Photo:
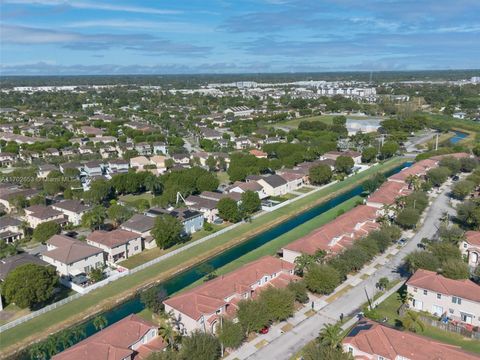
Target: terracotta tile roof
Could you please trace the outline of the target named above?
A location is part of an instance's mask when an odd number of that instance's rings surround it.
[[[71,264],[80,260],[102,253],[102,249],[89,245],[86,243],[64,235],[53,235],[46,243],[56,247],[57,248],[42,253],[42,255],[58,261],[65,264]]]
[[[371,194],[367,200],[368,202],[377,203],[388,205],[394,204],[397,197],[399,197],[408,195],[412,193],[412,190],[408,189],[408,187],[403,183],[387,181],[379,187],[375,192]]]
[[[87,236],[87,240],[100,244],[104,245],[110,248],[116,247],[127,243],[130,241],[135,239],[139,237],[139,234],[129,231],[121,229],[117,229],[109,232],[107,231],[98,230],[93,232]]]
[[[255,149],[249,151],[250,154],[255,156],[256,157],[267,157],[268,154],[262,151]]]
[[[480,231],[467,231],[465,234],[466,240],[469,244],[473,245],[477,245],[480,246]]]
[[[52,357],[52,360],[122,360],[136,354],[130,347],[136,343],[150,330],[157,327],[156,325],[143,319],[136,315],[132,314],[84,340],[79,343]],[[165,347],[164,343],[155,338],[145,345],[149,346],[141,350],[141,356],[148,355],[146,350],[150,347],[156,351],[160,351]]]
[[[253,285],[264,276],[276,273],[293,271],[294,265],[272,256],[267,256],[248,264],[232,272],[218,277],[203,284],[195,288],[166,300],[164,303],[179,311],[193,319],[197,320],[203,315],[209,315],[227,304],[226,298],[233,296],[236,294],[240,295],[250,290]]]
[[[468,353],[455,346],[446,344],[406,331],[402,331],[368,320],[362,320],[354,327],[343,341],[343,345],[350,345],[363,352],[372,355],[381,356],[386,359],[395,359],[401,356],[408,359],[417,360],[471,360],[478,359],[477,355]],[[369,358],[362,355],[354,357],[356,360],[360,359]]]
[[[389,177],[389,180],[405,181],[410,175],[417,176],[424,176],[427,172],[429,170],[438,166],[438,161],[430,159],[426,159],[418,162],[409,167],[404,169],[398,173],[393,175]]]
[[[478,285],[469,279],[457,280],[447,278],[435,272],[422,269],[418,269],[407,281],[407,285],[417,287],[446,295],[455,296],[480,303],[480,285]]]
[[[343,214],[332,221],[315,230],[309,234],[283,247],[289,250],[313,255],[317,250],[324,250],[332,252],[338,252],[352,244],[356,240],[366,235],[371,231],[380,227],[375,221],[377,216],[377,209],[366,205],[360,205]]]

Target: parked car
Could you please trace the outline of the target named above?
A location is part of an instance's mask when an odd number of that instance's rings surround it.
[[[267,334],[269,331],[269,327],[265,326],[267,327],[262,328],[259,332],[261,334]]]
[[[397,244],[401,246],[405,246],[407,242],[407,239],[405,238],[401,238],[401,239],[397,241]]]

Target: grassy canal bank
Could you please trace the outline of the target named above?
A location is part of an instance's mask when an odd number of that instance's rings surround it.
[[[6,356],[46,337],[50,334],[65,328],[84,321],[98,313],[106,310],[135,295],[138,290],[151,284],[164,281],[174,275],[232,247],[302,212],[349,190],[356,186],[379,171],[385,172],[401,164],[406,159],[396,158],[333,185],[309,195],[271,213],[266,213],[249,223],[244,224],[204,243],[198,245],[150,267],[134,274],[120,279],[106,286],[96,290],[80,298],[2,333],[0,344],[2,356]],[[301,235],[292,233],[292,240]]]

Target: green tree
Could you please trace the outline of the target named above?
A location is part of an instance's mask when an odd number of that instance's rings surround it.
[[[220,199],[217,206],[219,214],[219,215],[222,219],[230,222],[235,223],[241,220],[241,215],[238,207],[236,201],[230,198],[225,197],[225,198]]]
[[[386,277],[381,277],[377,283],[376,282],[376,287],[381,290],[386,290],[390,282],[388,278]]]
[[[178,333],[175,330],[172,325],[170,321],[166,321],[160,326],[159,331],[159,335],[167,345],[168,349],[172,350],[177,349],[179,337]]]
[[[309,267],[304,277],[304,279],[308,289],[316,293],[321,294],[328,294],[334,291],[335,288],[339,285],[341,280],[340,275],[336,269],[332,266],[323,264],[319,265],[314,264]]]
[[[180,353],[182,359],[188,360],[192,359],[201,360],[215,360],[220,358],[220,344],[217,338],[211,334],[200,331],[196,331],[192,332],[190,336],[184,337],[182,341],[182,345]]]
[[[91,183],[89,191],[85,192],[83,196],[86,203],[91,204],[99,204],[104,202],[111,198],[113,193],[113,189],[109,182],[105,180],[95,180]]]
[[[151,232],[156,242],[158,247],[165,249],[170,247],[182,241],[183,226],[181,222],[176,218],[167,214],[156,217],[155,224]]]
[[[453,186],[452,190],[452,194],[454,198],[461,200],[465,199],[467,196],[473,192],[476,186],[475,183],[472,182],[468,180],[463,180],[458,182]]]
[[[82,222],[81,220],[82,226],[83,226],[93,230],[100,228],[103,224],[106,218],[106,212],[104,207],[99,205],[97,206],[96,206],[91,210],[85,213],[82,217]]]
[[[40,224],[33,230],[32,239],[33,241],[40,242],[45,242],[54,235],[59,234],[61,230],[61,228],[59,224],[55,222],[51,221],[47,222],[45,222]]]
[[[468,265],[460,259],[449,259],[442,263],[442,274],[446,277],[457,280],[462,279],[467,279],[470,277],[470,273]]]
[[[458,173],[461,169],[461,165],[460,160],[452,156],[447,156],[442,158],[439,162],[439,166],[448,168],[450,171],[450,175],[453,175]]]
[[[450,169],[446,167],[440,167],[429,170],[427,173],[427,178],[432,185],[438,187],[444,183],[447,179],[450,174]]]
[[[261,292],[258,301],[263,302],[267,310],[269,319],[275,321],[282,321],[292,316],[294,312],[295,294],[287,289],[281,289],[270,287]]]
[[[398,151],[399,150],[399,146],[397,142],[393,141],[386,141],[380,150],[380,155],[382,159],[386,159],[391,157],[395,155]]]
[[[335,161],[335,169],[338,173],[349,174],[350,174],[354,165],[354,162],[352,158],[348,156],[339,156]]]
[[[132,211],[125,207],[121,205],[117,204],[112,204],[107,210],[107,215],[109,219],[113,221],[115,227],[117,227],[122,223],[129,219],[133,214]]]
[[[141,292],[140,297],[140,301],[150,310],[154,313],[159,314],[164,310],[164,306],[163,302],[167,297],[167,292],[162,288],[158,288],[157,286],[153,286]]]
[[[409,309],[401,319],[402,326],[406,329],[413,332],[423,332],[425,327],[423,323],[420,318],[420,314],[414,311],[410,310]]]
[[[248,190],[241,194],[241,206],[240,208],[243,214],[248,215],[250,215],[256,212],[261,209],[261,202],[258,193]]]
[[[101,315],[97,316],[93,319],[93,324],[96,330],[101,330],[107,326],[108,325],[108,321],[105,316]]]
[[[214,157],[210,155],[206,160],[206,166],[208,167],[209,171],[215,171],[217,166],[217,161]]]
[[[420,218],[420,214],[418,210],[413,208],[405,208],[398,213],[395,220],[397,224],[406,229],[411,229],[415,227],[418,222]]]
[[[311,183],[317,185],[321,185],[329,183],[331,181],[333,174],[331,169],[329,165],[319,164],[321,165],[314,166],[309,169],[309,179]]]
[[[343,330],[338,324],[326,324],[322,329],[319,334],[319,339],[321,344],[328,347],[333,348],[338,348],[340,345],[343,338],[342,334]]]
[[[440,267],[440,263],[437,257],[431,253],[426,251],[414,251],[407,256],[406,261],[406,265],[409,272],[413,274],[416,270],[420,269],[424,269],[433,271],[437,271]]]
[[[372,147],[366,147],[362,152],[362,162],[365,163],[369,163],[374,162],[377,156],[377,152],[376,148]]]
[[[234,349],[238,348],[242,343],[245,338],[245,333],[242,326],[239,322],[236,323],[228,319],[221,319],[221,325],[218,331],[218,337],[223,346],[227,348]]]
[[[238,304],[237,316],[240,323],[246,334],[248,334],[253,331],[253,332],[257,332],[269,324],[270,320],[268,316],[268,311],[264,302],[255,301],[251,300],[241,300]]]
[[[22,308],[31,308],[50,299],[54,294],[54,290],[58,283],[58,277],[54,268],[47,266],[47,267],[34,264],[25,264],[19,266],[10,272],[5,279],[2,288],[3,295],[8,303],[13,303]]]
[[[339,348],[332,348],[327,346],[323,346],[323,345],[317,342],[309,342],[304,348],[302,352],[302,358],[305,360],[351,360],[354,358],[349,354],[345,353]]]
[[[306,285],[304,281],[302,280],[300,281],[292,281],[287,285],[287,289],[292,292],[295,296],[295,300],[300,303],[304,303],[308,302],[309,298]]]
[[[480,229],[480,201],[476,200],[477,201],[472,200],[466,201],[458,205],[457,210],[457,218],[465,227],[469,227],[475,229]]]
[[[91,281],[95,283],[104,279],[104,273],[102,268],[98,267],[91,270],[88,274],[89,277]]]

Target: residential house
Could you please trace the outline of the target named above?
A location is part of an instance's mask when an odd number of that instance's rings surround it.
[[[229,193],[237,193],[242,194],[247,191],[252,191],[257,193],[260,199],[264,199],[268,197],[269,196],[265,191],[264,187],[258,182],[256,181],[242,182],[236,181],[236,182],[224,190],[228,192]]]
[[[249,151],[249,154],[261,159],[266,159],[268,156],[268,154],[260,150],[254,149],[253,149]]]
[[[206,198],[196,195],[189,195],[185,200],[185,204],[189,209],[201,212],[207,222],[213,223],[214,221],[218,219],[218,211],[217,207],[218,203],[218,200],[214,200]]]
[[[361,158],[362,156],[360,152],[349,150],[341,152],[339,151],[330,151],[326,153],[321,156],[321,159],[330,159],[335,161],[338,157],[343,156],[351,157],[353,160],[355,164],[361,164]]]
[[[167,145],[163,142],[155,142],[152,144],[153,150],[153,154],[162,155],[168,155],[168,149]]]
[[[165,162],[166,158],[166,156],[162,155],[155,155],[149,158],[151,165],[155,165],[156,169],[156,174],[163,174],[166,170]]]
[[[134,148],[140,156],[141,155],[151,155],[152,153],[152,148],[150,144],[145,142],[140,142],[142,143],[137,143]]]
[[[11,167],[13,163],[17,160],[18,156],[17,154],[5,152],[1,152],[0,155],[0,166],[3,167]]]
[[[80,173],[82,170],[82,164],[75,162],[71,162],[69,163],[65,163],[60,165],[59,167],[60,171],[64,174],[66,169],[75,169],[79,171]]]
[[[251,140],[249,138],[245,137],[239,137],[234,140],[235,146],[236,149],[239,150],[246,149],[252,146],[253,144]]]
[[[58,170],[58,169],[55,165],[49,164],[45,164],[47,165],[40,165],[37,172],[37,176],[41,179],[46,179],[49,173],[52,171]]]
[[[99,161],[92,161],[85,163],[83,166],[83,171],[88,177],[92,177],[99,176],[103,175],[103,163]]]
[[[75,276],[83,273],[87,274],[94,269],[103,267],[105,265],[104,254],[102,249],[88,244],[82,241],[63,235],[54,235],[46,242],[47,246],[47,251],[43,252],[41,255],[42,260],[56,267],[58,274],[65,276]]]
[[[139,157],[134,157],[130,159],[130,167],[136,169],[138,170],[136,171],[143,171],[145,166],[150,165],[151,165],[149,159],[144,156],[137,156]]]
[[[243,299],[255,298],[262,289],[269,286],[282,288],[287,286],[290,282],[298,279],[294,274],[294,265],[269,255],[253,262],[249,263],[234,271],[211,280],[164,301],[166,313],[171,312],[181,325],[180,332],[185,335],[189,334],[193,331],[199,330],[211,333],[215,333],[221,317],[235,317],[238,302]]]
[[[104,144],[115,143],[117,142],[117,138],[113,136],[97,136],[99,137],[90,138],[89,140],[95,144]]]
[[[181,153],[183,154],[173,154],[171,157],[176,164],[182,164],[186,165],[190,163],[190,158],[189,154]]]
[[[246,106],[235,106],[237,107],[232,107],[225,110],[224,113],[225,114],[233,114],[234,117],[247,117],[251,116],[254,112],[254,110],[249,108]]]
[[[4,281],[8,274],[13,270],[18,267],[22,265],[30,264],[34,264],[42,266],[48,266],[49,264],[38,257],[25,252],[24,253],[20,253],[6,258],[0,259],[0,281]]]
[[[80,225],[83,215],[93,207],[85,205],[82,201],[76,200],[65,200],[60,202],[52,204],[51,207],[55,210],[59,211],[65,215],[65,216],[72,225],[76,226]]]
[[[57,157],[61,155],[60,151],[58,149],[54,148],[48,148],[44,150],[44,157]]]
[[[127,173],[129,170],[129,164],[128,160],[120,159],[112,159],[108,161],[106,169],[108,175],[112,176],[116,174]]]
[[[204,218],[202,213],[198,211],[187,209],[177,209],[169,210],[161,208],[152,208],[145,212],[145,216],[155,217],[161,215],[170,215],[176,218],[181,222],[183,226],[183,230],[185,234],[191,234],[203,228]]]
[[[406,167],[396,174],[393,175],[388,178],[388,181],[402,182],[406,182],[410,177],[415,176],[420,178],[424,178],[429,170],[438,167],[438,160],[426,159],[418,162],[409,167]]]
[[[102,129],[90,126],[82,126],[79,131],[79,133],[85,136],[89,136],[94,137],[101,136],[105,133],[104,132]]]
[[[468,279],[456,280],[447,278],[435,272],[422,269],[419,269],[412,275],[406,283],[409,296],[409,304],[411,309],[417,311],[425,311],[439,317],[445,316],[451,319],[475,326],[480,326],[480,286]]]
[[[274,174],[276,175],[271,175],[263,177],[256,181],[263,187],[265,193],[269,196],[280,196],[285,195],[288,191],[287,182],[282,176]]]
[[[0,241],[4,241],[5,243],[10,244],[15,242],[20,239],[24,236],[24,232],[22,228],[22,222],[18,219],[7,216],[2,216],[0,219]]]
[[[227,197],[232,199],[237,202],[237,205],[241,200],[241,193],[237,192],[227,192],[223,193],[207,191],[204,191],[198,195],[202,198],[214,200],[218,202],[221,198]]]
[[[158,333],[158,325],[143,319],[134,314],[132,314],[109,326],[97,333],[53,356],[51,360],[97,360],[101,359],[110,360],[144,360],[153,352],[158,352],[163,350],[166,346]]]
[[[480,266],[480,231],[467,231],[465,234],[465,240],[461,242],[460,247],[462,254],[466,259],[469,265],[470,266],[475,267]]]
[[[367,206],[368,205],[379,209],[383,209],[394,204],[397,198],[408,195],[412,193],[407,184],[401,182],[385,181],[374,193],[370,194],[366,201]]]
[[[16,198],[23,197],[28,200],[39,193],[39,191],[35,189],[22,189],[15,187],[5,187],[0,189],[0,204],[4,206],[7,212],[11,212],[15,206],[14,201]]]
[[[478,359],[478,356],[464,351],[459,347],[444,343],[407,331],[403,331],[366,319],[362,319],[352,328],[347,336],[343,339],[342,344],[344,352],[349,353],[356,360],[462,360],[471,360]]]
[[[149,249],[155,248],[157,246],[155,240],[151,235],[151,230],[153,229],[155,222],[155,218],[151,217],[141,214],[135,214],[134,216],[120,226],[120,228],[140,235],[143,241],[144,248]]]
[[[326,251],[328,255],[338,253],[350,246],[357,240],[367,235],[372,231],[378,229],[379,225],[376,221],[378,209],[364,205],[360,205],[347,212],[337,217],[333,220],[299,239],[283,247],[283,259],[293,264],[295,259],[303,254],[314,255],[318,250]]]
[[[57,223],[62,226],[67,223],[67,219],[63,213],[50,207],[42,205],[34,205],[24,209],[25,212],[24,219],[29,225],[33,230],[39,225],[43,223],[52,221]]]
[[[282,174],[277,174],[286,181],[286,191],[289,192],[297,190],[305,184],[304,177],[302,174],[300,174],[292,172],[286,172]]]
[[[107,231],[97,230],[88,235],[86,239],[88,244],[95,246],[103,250],[106,254],[106,260],[110,263],[115,263],[126,259],[142,251],[142,239],[140,234],[122,229],[117,229],[112,231]]]

